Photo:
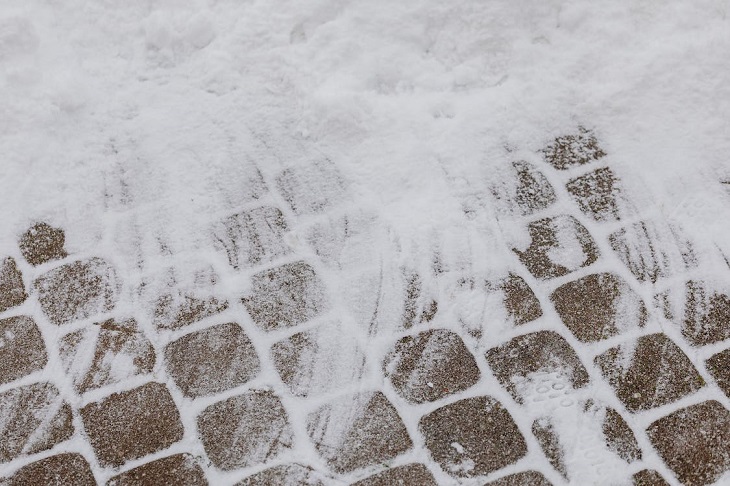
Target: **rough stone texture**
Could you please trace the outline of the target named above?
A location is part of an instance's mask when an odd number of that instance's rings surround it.
[[[702,346],[725,340],[730,338],[730,296],[725,289],[721,289],[709,282],[690,280],[686,282],[683,292],[667,291],[657,295],[655,300],[662,309],[665,316],[679,325],[686,340],[693,346]]]
[[[178,411],[169,392],[163,383],[149,383],[132,390],[116,393],[98,402],[91,403],[83,407],[80,411],[86,433],[101,465],[107,467],[118,467],[131,460],[140,458],[166,448],[183,438],[183,428]]]
[[[619,202],[621,193],[618,179],[610,168],[603,167],[571,180],[566,185],[568,191],[577,202],[582,212],[598,221],[610,221],[619,220],[621,216]]]
[[[111,265],[99,257],[72,262],[50,270],[35,281],[34,286],[37,292],[41,307],[48,318],[53,323],[59,325],[90,317],[96,314],[111,311],[117,301],[120,288],[115,271]]]
[[[598,142],[593,132],[582,127],[578,127],[577,132],[558,137],[550,143],[542,150],[545,160],[555,168],[559,170],[565,170],[577,166],[586,164],[599,159],[606,155],[604,151],[599,147]]]
[[[199,434],[208,457],[216,467],[226,470],[252,466],[272,459],[292,445],[292,431],[288,422],[288,418],[279,398],[270,391],[260,390],[253,390],[214,404],[206,408],[198,417],[197,421]]]
[[[607,408],[602,426],[602,431],[609,449],[618,455],[620,458],[629,463],[642,459],[642,452],[632,430],[620,414],[612,408]]]
[[[47,450],[71,437],[74,433],[71,408],[63,400],[55,386],[49,383],[35,383],[30,385],[15,388],[0,394],[0,453],[0,463],[7,462],[22,455],[35,453]]]
[[[403,305],[402,328],[408,329],[418,324],[432,321],[438,311],[438,303],[434,300],[425,298],[423,290],[423,279],[417,272],[403,269],[405,297]]]
[[[60,357],[66,372],[71,375],[75,389],[79,393],[121,382],[131,377],[152,372],[156,361],[154,348],[144,334],[138,330],[136,321],[132,319],[119,320],[111,319],[63,336],[60,342]]]
[[[507,410],[496,399],[486,396],[461,400],[440,408],[421,418],[419,428],[425,439],[425,443],[433,459],[447,472],[453,476],[460,478],[485,475],[515,462],[526,455],[527,448],[524,438]]]
[[[310,467],[294,463],[272,467],[248,477],[237,483],[235,486],[268,486],[272,485],[291,486],[307,485],[312,486],[324,486],[326,477],[322,474],[315,471]]]
[[[65,242],[65,235],[63,230],[59,228],[55,228],[43,222],[35,223],[35,224],[22,235],[19,241],[19,245],[22,256],[32,265],[36,266],[50,261],[65,258],[67,254],[64,248]]]
[[[171,293],[163,296],[158,300],[153,321],[158,329],[165,329],[172,330],[179,329],[206,318],[220,313],[228,308],[228,303],[215,297],[198,297],[190,295],[183,295],[173,296]]]
[[[172,485],[203,486],[209,485],[203,471],[194,457],[189,454],[176,454],[145,464],[113,477],[107,482],[107,486],[151,486]]]
[[[215,237],[225,251],[230,265],[237,269],[243,267],[251,267],[269,262],[278,257],[288,254],[290,250],[283,238],[288,229],[287,223],[281,211],[275,207],[265,206],[236,214],[225,219],[215,230]]]
[[[0,265],[0,312],[3,312],[24,302],[28,296],[25,290],[25,286],[20,272],[15,261],[11,256],[4,259]]]
[[[345,473],[369,466],[382,464],[409,450],[412,446],[412,442],[395,408],[381,392],[365,392],[354,395],[346,395],[328,403],[308,416],[307,427],[308,433],[317,450],[333,470],[339,473]]]
[[[578,340],[585,342],[596,342],[617,335],[621,332],[633,328],[644,326],[647,318],[647,310],[641,298],[619,277],[610,273],[601,273],[587,276],[565,284],[554,291],[550,298],[562,320]]]
[[[595,243],[585,227],[572,216],[563,215],[554,217],[541,219],[528,224],[528,229],[531,240],[529,247],[524,251],[513,249],[521,261],[535,278],[548,279],[565,275],[582,267],[586,267],[598,259],[599,251]]]
[[[701,486],[713,483],[730,469],[730,412],[717,401],[707,401],[677,411],[654,422],[646,430],[651,442],[667,465],[685,486]]]
[[[450,331],[438,329],[426,331],[416,335],[404,337],[398,341],[386,358],[383,367],[386,376],[400,396],[413,403],[420,403],[437,400],[446,396],[463,391],[476,383],[481,376],[475,360],[458,335]]]
[[[323,284],[312,267],[307,263],[300,261],[279,266],[258,273],[252,276],[252,292],[241,300],[255,323],[262,329],[267,331],[294,326],[305,322],[317,316],[323,312],[326,306],[325,289]]]
[[[410,464],[389,469],[356,482],[350,486],[395,486],[399,485],[404,486],[410,485],[415,486],[438,486],[438,484],[429,470],[423,464]]]
[[[276,178],[277,187],[295,214],[300,215],[324,212],[343,200],[345,196],[345,181],[334,165],[330,161],[326,160],[312,163],[302,166],[285,169]]]
[[[43,339],[37,325],[30,317],[18,316],[0,320],[0,384],[8,383],[36,371],[43,369],[47,362],[47,355]]]
[[[238,386],[253,378],[259,372],[259,360],[251,341],[238,324],[226,323],[188,334],[169,344],[165,350],[165,360],[167,368],[175,383],[187,397],[194,397],[218,393]]]
[[[595,362],[599,367],[607,380],[614,389],[616,394],[630,412],[636,412],[650,409],[671,403],[702,388],[704,382],[684,352],[665,335],[660,333],[640,337],[636,341],[612,348],[595,358]]]
[[[517,161],[512,164],[517,176],[517,183],[510,198],[518,208],[520,213],[524,216],[529,215],[546,208],[553,204],[557,199],[553,188],[544,175],[531,164],[524,161]]]
[[[535,320],[542,316],[543,314],[539,301],[532,290],[521,276],[511,273],[506,278],[502,280],[500,287],[504,295],[503,303],[508,315],[516,325],[521,325]]]
[[[633,486],[670,486],[669,484],[657,471],[645,469],[636,473],[632,476]]]
[[[709,371],[716,381],[721,390],[730,398],[730,348],[713,355],[706,362],[707,371]]]
[[[552,486],[552,483],[545,478],[544,475],[536,471],[527,471],[514,474],[487,483],[483,486]]]
[[[558,436],[549,418],[545,417],[533,422],[531,430],[546,457],[552,466],[567,480],[568,478],[568,473],[565,461],[565,452],[561,444]]]
[[[27,465],[16,471],[14,475],[9,478],[6,483],[0,478],[0,484],[8,486],[93,486],[97,484],[89,464],[83,456],[77,453],[65,453],[46,458]]]
[[[516,337],[505,344],[487,351],[486,358],[495,375],[502,385],[514,398],[519,403],[523,403],[523,398],[519,391],[517,378],[524,380],[529,380],[531,374],[539,372],[560,372],[566,374],[569,382],[576,389],[585,386],[589,380],[588,373],[575,352],[562,336],[552,331],[540,331]]]

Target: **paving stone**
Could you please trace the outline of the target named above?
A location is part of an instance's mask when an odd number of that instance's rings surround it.
[[[27,465],[18,470],[5,484],[1,479],[0,483],[9,486],[65,486],[69,485],[78,486],[96,486],[96,481],[89,465],[85,458],[77,453],[64,453],[40,460]]]
[[[26,454],[32,454],[47,450],[71,437],[74,433],[71,408],[63,400],[55,386],[49,383],[35,383],[30,385],[15,388],[0,394],[0,459],[0,463],[6,462]]]
[[[632,476],[633,486],[670,486],[668,482],[657,472],[653,470],[646,469],[636,473]]]
[[[641,298],[617,275],[610,273],[602,273],[590,275],[565,284],[554,291],[550,298],[562,320],[576,338],[583,342],[596,342],[616,335],[626,330],[644,326],[647,319],[647,310]]]
[[[199,433],[207,455],[216,467],[225,470],[230,470],[251,466],[269,461],[291,446],[293,438],[292,430],[288,422],[287,414],[278,397],[270,391],[253,390],[214,404],[206,408],[198,417],[197,421]]]
[[[339,270],[367,265],[371,265],[380,259],[380,241],[387,237],[387,229],[384,223],[372,214],[364,212],[352,212],[347,214],[329,217],[326,221],[317,223],[306,230],[305,237],[307,242],[324,263]]]
[[[179,413],[171,396],[164,384],[158,383],[148,383],[132,390],[115,393],[98,402],[91,403],[83,407],[80,411],[86,433],[100,463],[103,467],[118,467],[131,460],[137,459],[164,449],[183,438],[183,429]]]
[[[277,187],[295,214],[300,215],[324,212],[344,200],[345,194],[345,182],[342,176],[330,161],[326,160],[312,163],[302,166],[285,169],[276,178]]]
[[[557,199],[553,188],[545,176],[531,164],[525,161],[516,161],[512,163],[514,171],[515,180],[508,182],[504,188],[498,188],[495,194],[498,199],[503,200],[510,206],[510,212],[517,213],[523,216],[531,215],[552,205]]]
[[[131,377],[152,372],[156,361],[154,348],[138,327],[135,319],[125,319],[121,320],[109,319],[64,336],[60,341],[60,357],[66,373],[70,374],[77,392],[82,393],[105,386],[121,382]]]
[[[602,432],[606,441],[608,448],[619,456],[620,458],[629,463],[642,459],[642,452],[640,448],[633,432],[621,415],[615,410],[608,407],[605,411],[605,415],[602,426]]]
[[[521,325],[535,320],[542,316],[543,314],[539,301],[532,290],[521,276],[511,273],[500,284],[501,290],[504,294],[503,303],[509,317],[513,321],[515,325]]]
[[[683,484],[689,486],[699,486],[714,483],[730,469],[730,412],[717,401],[712,400],[681,409],[654,422],[646,429],[650,440],[666,464]]]
[[[429,299],[424,295],[422,278],[418,273],[404,269],[403,274],[405,282],[405,298],[403,306],[402,327],[407,330],[417,324],[432,321],[438,311],[438,304],[434,299]]]
[[[391,486],[400,485],[405,486],[409,485],[416,486],[437,486],[438,484],[429,470],[423,464],[410,464],[388,469],[380,473],[355,482],[350,486]]]
[[[582,212],[598,221],[613,221],[621,219],[621,193],[619,181],[610,168],[603,167],[571,180],[566,185],[568,191],[578,204]]]
[[[236,214],[225,219],[215,230],[215,238],[226,252],[230,265],[237,269],[244,267],[251,267],[272,261],[274,259],[288,254],[290,249],[283,239],[288,227],[284,216],[278,208],[269,206],[264,206]]]
[[[507,410],[496,399],[486,396],[464,399],[442,407],[421,418],[419,428],[425,439],[425,444],[434,460],[447,472],[453,476],[461,478],[484,475],[500,469],[519,460],[527,454],[527,448],[524,438]]]
[[[689,343],[694,346],[702,346],[730,339],[730,298],[727,288],[720,288],[711,282],[691,280],[687,282],[681,292],[674,288],[657,295],[655,300],[664,313],[665,317],[677,323],[681,328],[682,334]]]
[[[491,482],[486,483],[484,486],[552,486],[552,484],[544,476],[544,475],[536,471],[527,471],[510,475]]]
[[[582,127],[578,127],[577,132],[558,137],[554,141],[550,143],[542,150],[545,160],[555,168],[559,170],[565,170],[577,166],[586,164],[599,159],[606,155],[604,151],[599,147],[598,142],[593,132]]]
[[[0,384],[8,383],[36,371],[43,369],[47,362],[47,355],[43,339],[37,325],[29,316],[18,316],[0,320],[0,371]]]
[[[251,341],[238,324],[226,323],[188,334],[169,344],[165,350],[165,359],[168,371],[176,384],[187,397],[194,397],[218,393],[239,386],[253,378],[259,371],[259,359]]]
[[[271,349],[271,355],[280,377],[294,395],[303,397],[316,395],[340,389],[359,380],[364,372],[365,358],[351,330],[346,328],[340,322],[332,322],[318,326],[311,330],[293,335],[274,344]]]
[[[306,263],[301,261],[278,266],[258,273],[252,276],[252,288],[250,294],[244,297],[242,301],[255,323],[262,329],[267,331],[294,326],[305,322],[321,314],[327,305],[324,285],[312,267]]]
[[[437,329],[423,332],[413,336],[406,336],[398,341],[385,359],[383,367],[386,376],[400,396],[413,403],[420,403],[437,400],[446,396],[463,391],[477,383],[480,377],[480,373],[474,358],[457,334],[443,329]]]
[[[201,486],[209,485],[204,473],[194,456],[188,454],[177,454],[154,461],[145,464],[113,477],[107,482],[107,486],[149,486],[172,485]]]
[[[395,408],[381,392],[364,392],[338,398],[321,407],[308,417],[307,426],[308,433],[320,455],[324,458],[332,469],[338,473],[345,473],[365,467],[383,464],[412,448],[412,442]]]
[[[534,277],[541,279],[547,279],[565,275],[580,268],[588,266],[598,259],[599,251],[594,241],[584,226],[572,216],[563,215],[554,217],[541,219],[528,224],[528,229],[531,240],[529,247],[524,251],[512,249]]]
[[[153,321],[158,329],[174,330],[182,328],[196,322],[220,313],[228,308],[228,302],[212,296],[208,297],[197,297],[189,295],[179,295],[175,296],[170,294],[162,296],[158,301]]]
[[[30,264],[36,266],[54,260],[65,258],[67,254],[64,248],[65,242],[65,234],[62,229],[53,227],[44,222],[39,222],[30,227],[21,237],[19,241],[19,246],[21,254]]]
[[[291,486],[307,485],[314,486],[324,486],[326,477],[322,474],[317,472],[310,467],[294,463],[272,467],[248,477],[237,483],[235,486],[268,486],[272,485]]]
[[[65,264],[49,271],[35,281],[34,286],[38,294],[41,307],[50,321],[57,325],[69,323],[73,321],[87,318],[97,314],[111,311],[116,303],[120,290],[120,284],[117,278],[116,272],[112,266],[101,258],[93,258]]]
[[[0,312],[4,312],[9,309],[23,303],[28,297],[25,288],[21,273],[17,267],[15,260],[11,257],[6,257],[0,265]]]
[[[631,413],[650,409],[671,403],[703,387],[704,382],[684,352],[665,335],[660,333],[641,337],[634,341],[612,348],[595,358],[595,362],[619,398]]]
[[[706,362],[706,367],[707,369],[716,381],[721,390],[730,398],[730,348],[713,355]]]
[[[553,425],[548,417],[543,417],[533,422],[531,430],[546,457],[552,466],[567,480],[568,476],[567,468],[565,462],[565,452],[561,444],[557,433]]]
[[[511,394],[518,403],[523,403],[523,398],[520,392],[520,381],[530,380],[532,374],[540,372],[559,372],[566,375],[569,382],[575,390],[586,385],[589,380],[588,373],[575,352],[563,337],[552,331],[539,331],[517,337],[505,344],[487,351],[486,358],[495,375],[504,388]]]

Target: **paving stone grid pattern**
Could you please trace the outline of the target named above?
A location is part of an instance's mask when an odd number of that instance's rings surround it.
[[[549,142],[534,162],[512,160],[513,178],[495,188],[493,198],[506,216],[524,226],[531,241],[517,249],[507,271],[487,278],[447,267],[436,255],[431,272],[405,267],[386,272],[374,252],[386,226],[376,214],[347,209],[348,183],[328,159],[290,167],[267,180],[256,170],[250,178],[247,207],[223,217],[211,227],[211,237],[228,264],[226,269],[203,265],[193,276],[180,276],[174,267],[136,293],[142,303],[147,288],[155,288],[147,315],[117,306],[125,285],[112,259],[66,252],[64,229],[39,221],[18,238],[18,253],[3,258],[0,274],[0,483],[11,485],[305,484],[408,485],[450,484],[531,485],[600,484],[618,466],[629,472],[634,485],[712,485],[730,470],[730,296],[720,282],[698,278],[699,259],[683,230],[634,206],[593,132],[580,127]],[[503,308],[507,339],[498,342],[457,307],[462,295],[495,297]],[[613,462],[590,455],[591,450],[564,427],[566,414],[571,422],[596,422],[600,446],[613,454]],[[236,297],[220,292],[218,282],[231,275],[246,283]],[[324,274],[339,276],[342,289],[327,288]],[[295,244],[287,235],[296,228]],[[195,285],[178,286],[186,278]]]

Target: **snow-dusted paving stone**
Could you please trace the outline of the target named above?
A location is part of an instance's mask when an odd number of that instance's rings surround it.
[[[437,482],[431,473],[424,465],[415,463],[392,468],[386,470],[380,473],[355,482],[350,486],[387,486],[400,485],[437,486]]]
[[[588,373],[576,353],[563,337],[552,331],[540,331],[516,337],[505,344],[487,351],[486,358],[493,372],[501,384],[514,398],[519,403],[523,403],[521,387],[532,379],[534,374],[555,372],[567,379],[568,384],[575,390],[584,386],[589,382]]]
[[[671,403],[704,387],[704,381],[683,351],[664,334],[660,333],[640,337],[636,340],[612,348],[595,358],[595,362],[619,398],[631,413],[650,409]]]
[[[280,192],[295,214],[300,215],[324,212],[342,201],[345,197],[345,180],[335,166],[329,160],[324,160],[286,169],[277,176],[276,183]]]
[[[632,430],[620,414],[615,410],[611,408],[605,408],[602,426],[602,431],[607,447],[627,463],[631,463],[642,458],[642,452]]]
[[[512,213],[517,213],[523,216],[531,215],[552,205],[557,199],[553,188],[545,176],[533,165],[525,161],[516,161],[512,163],[515,180],[506,182],[505,187],[496,188],[495,196],[506,203]]]
[[[241,299],[254,322],[262,329],[268,331],[294,326],[305,322],[321,314],[327,305],[324,283],[320,279],[313,268],[305,262],[301,261],[278,266],[258,273],[251,277],[252,287],[249,294]]]
[[[310,467],[294,463],[291,463],[269,468],[246,478],[238,482],[235,486],[258,486],[281,485],[285,486],[294,485],[325,486],[326,476],[316,471]]]
[[[692,346],[702,346],[725,340],[730,338],[730,296],[727,287],[721,288],[710,282],[691,280],[686,282],[683,289],[679,291],[671,289],[656,296],[656,300],[667,318],[677,323],[681,328],[682,335]]]
[[[252,390],[243,394],[232,397],[207,407],[197,418],[198,432],[208,457],[215,466],[223,470],[230,470],[251,466],[269,461],[291,446],[293,438],[292,430],[289,424],[287,414],[280,400],[273,392],[266,390]]]
[[[546,457],[552,466],[567,480],[568,478],[568,473],[565,461],[565,452],[563,447],[560,442],[560,439],[549,417],[543,417],[534,421],[531,428],[532,432]]]
[[[43,311],[52,323],[59,325],[90,317],[97,314],[111,311],[117,302],[121,286],[118,280],[116,272],[112,266],[101,258],[92,258],[66,264],[48,271],[36,280],[34,284]]]
[[[382,222],[372,214],[360,212],[354,212],[340,216],[330,217],[326,221],[312,225],[306,232],[306,240],[321,260],[327,265],[340,269],[350,268],[365,265],[370,265],[380,258],[379,240],[387,231]]]
[[[6,257],[0,265],[0,312],[3,312],[24,302],[28,296],[26,292],[21,272],[17,267],[16,261],[11,257]]]
[[[72,422],[72,412],[70,406],[64,402],[57,388],[49,383],[36,383],[9,390],[0,394],[0,463],[6,462],[26,454],[31,454],[47,450],[71,437],[75,431]]]
[[[24,233],[19,240],[19,246],[21,254],[30,264],[36,266],[54,260],[65,258],[67,254],[64,248],[65,242],[65,234],[63,230],[59,228],[55,228],[43,222],[40,222],[35,224]]]
[[[504,294],[503,303],[509,317],[515,325],[521,325],[535,320],[542,316],[543,314],[539,301],[532,290],[521,276],[511,273],[500,282],[498,288]]]
[[[151,486],[172,485],[203,486],[209,485],[197,460],[191,454],[177,454],[150,462],[113,477],[107,482],[107,486]]]
[[[472,386],[479,380],[480,376],[476,361],[457,334],[443,329],[437,329],[423,332],[413,336],[407,336],[399,340],[386,358],[383,367],[386,376],[399,395],[413,403],[420,403],[437,400],[446,396],[460,392]]]
[[[730,398],[730,348],[713,355],[713,356],[706,360],[706,367],[707,369],[716,381],[721,390]]]
[[[685,486],[702,486],[713,483],[730,470],[730,412],[717,401],[711,400],[681,409],[652,423],[647,429],[649,439],[667,465]]]
[[[41,369],[47,364],[47,354],[41,333],[32,318],[25,316],[18,316],[0,320],[0,384],[7,383]]]
[[[292,394],[303,397],[312,396],[339,389],[357,381],[364,374],[365,358],[351,331],[338,322],[329,322],[305,332],[298,333],[274,344],[271,349],[271,355],[281,379],[289,388]]]
[[[563,285],[554,291],[550,297],[563,322],[571,331],[576,338],[583,342],[596,342],[617,335],[623,331],[643,326],[647,318],[647,310],[641,298],[617,275],[610,273],[601,273],[589,275]]]
[[[66,335],[60,340],[59,353],[65,370],[72,378],[75,389],[79,393],[121,382],[130,377],[152,372],[156,361],[155,352],[150,342],[138,328],[137,323],[133,318],[120,320],[110,319]]]
[[[89,464],[83,456],[77,453],[63,453],[31,463],[21,468],[8,478],[6,483],[0,478],[0,484],[7,486],[64,486],[68,485],[79,486],[96,486],[97,484]]]
[[[622,213],[622,207],[621,192],[619,180],[610,168],[603,167],[571,180],[565,185],[568,191],[578,204],[582,212],[597,221],[612,221],[621,219]]]
[[[269,206],[264,206],[236,214],[225,219],[215,228],[215,238],[226,253],[230,265],[237,269],[243,267],[251,267],[269,262],[278,257],[288,254],[290,249],[283,239],[288,227],[285,218],[280,209]]]
[[[370,466],[382,464],[411,449],[412,441],[397,411],[381,392],[364,392],[340,397],[324,405],[308,417],[307,424],[308,433],[318,452],[336,473],[345,473]]]
[[[589,163],[599,159],[605,156],[605,152],[601,149],[593,132],[583,127],[579,127],[576,132],[558,137],[550,143],[542,150],[545,160],[555,168],[559,170],[564,170]]]
[[[464,399],[442,407],[421,418],[419,428],[425,439],[425,443],[433,459],[447,472],[453,476],[461,478],[485,475],[515,462],[526,455],[527,447],[525,440],[508,411],[496,399],[486,396]]]
[[[531,241],[529,246],[523,250],[515,248],[513,250],[533,276],[540,279],[547,279],[562,276],[593,263],[599,258],[599,251],[593,239],[584,226],[572,216],[566,215],[541,219],[528,224],[529,237]]]
[[[137,459],[164,449],[183,438],[183,429],[179,413],[171,396],[164,384],[158,383],[148,383],[132,390],[115,393],[97,402],[91,403],[81,408],[80,413],[83,420],[84,428],[100,464],[109,467],[118,467],[131,460]]]
[[[645,469],[636,473],[632,476],[633,486],[670,486],[669,484],[657,471]]]
[[[483,486],[552,486],[552,484],[542,473],[535,471],[526,471],[523,472],[512,474],[496,480],[484,484]]]
[[[188,334],[167,345],[164,351],[167,368],[175,383],[187,397],[194,397],[218,393],[238,386],[252,379],[259,371],[259,359],[251,341],[239,325],[234,323],[226,323]]]

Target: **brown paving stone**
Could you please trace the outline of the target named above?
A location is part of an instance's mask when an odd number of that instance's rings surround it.
[[[285,169],[276,177],[276,185],[294,213],[298,215],[324,212],[344,199],[345,189],[345,181],[334,165],[329,161],[319,161],[302,166]]]
[[[169,344],[165,350],[165,359],[168,371],[176,384],[187,397],[194,397],[218,393],[239,386],[253,378],[259,371],[259,359],[251,341],[238,324],[226,323],[188,334]]]
[[[726,291],[709,282],[691,280],[686,282],[683,292],[667,291],[656,296],[656,301],[663,309],[665,317],[678,323],[681,327],[682,334],[689,343],[694,346],[702,346],[725,340],[730,338],[730,296]]]
[[[528,379],[532,373],[541,372],[557,372],[565,373],[573,388],[577,389],[586,385],[589,380],[588,373],[575,352],[563,337],[552,331],[540,331],[516,337],[505,344],[487,351],[486,358],[497,378],[502,385],[514,398],[519,403],[523,403],[523,399],[518,390],[518,384],[514,378]]]
[[[706,362],[707,369],[716,381],[721,390],[730,398],[730,348],[711,356]]]
[[[38,294],[41,307],[48,318],[53,323],[59,325],[90,317],[96,314],[111,311],[116,303],[120,289],[120,285],[117,279],[116,272],[112,266],[101,258],[92,258],[66,264],[49,271],[35,281],[34,286]]]
[[[587,276],[565,284],[554,291],[550,298],[562,320],[576,338],[583,342],[596,342],[616,335],[625,330],[644,326],[647,318],[647,310],[641,298],[619,277],[611,273],[601,273]]]
[[[474,358],[457,334],[443,329],[427,331],[400,339],[385,359],[383,367],[386,376],[400,396],[413,403],[421,403],[436,400],[462,391],[474,385],[480,379],[480,373]]]
[[[6,257],[0,265],[0,312],[3,312],[24,302],[28,296],[26,292],[21,272],[19,270],[15,261],[12,257]]]
[[[528,224],[528,229],[531,240],[530,246],[524,251],[512,249],[534,277],[541,279],[547,279],[565,275],[580,268],[588,266],[598,259],[599,251],[594,241],[584,226],[572,216],[563,215],[554,217],[541,219]]]
[[[79,393],[121,382],[130,377],[152,372],[156,361],[154,348],[138,327],[134,319],[117,320],[109,319],[64,336],[60,343],[60,357],[66,372],[71,375],[75,389]]]
[[[165,329],[172,330],[179,329],[206,318],[220,313],[228,308],[228,302],[212,296],[208,297],[199,297],[188,295],[176,295],[168,294],[163,296],[158,300],[153,321],[158,329]]]
[[[353,483],[351,486],[393,486],[397,485],[406,486],[437,486],[438,484],[429,470],[423,464],[409,464],[403,466],[395,467]]]
[[[319,315],[324,311],[326,306],[325,287],[313,268],[307,263],[300,261],[279,266],[258,273],[252,276],[252,288],[250,294],[244,297],[242,301],[255,323],[262,329],[267,331],[294,326],[305,322]]]
[[[645,469],[636,473],[632,476],[633,486],[670,486],[669,484],[657,471]]]
[[[552,486],[552,483],[545,478],[544,475],[536,471],[527,471],[510,475],[484,484],[484,486]]]
[[[708,401],[676,411],[654,422],[646,430],[651,442],[667,465],[685,486],[699,486],[713,483],[730,469],[730,412],[717,401]]]
[[[412,446],[412,442],[397,411],[381,392],[365,392],[341,397],[323,406],[309,416],[307,424],[308,433],[319,453],[335,472],[344,473],[374,465],[382,464],[409,450]]]
[[[608,448],[619,456],[620,458],[629,463],[642,459],[642,452],[632,430],[620,414],[612,408],[607,408],[605,414],[602,426],[602,432],[606,441]]]
[[[199,433],[206,452],[213,464],[222,470],[229,470],[256,465],[272,459],[291,446],[293,438],[286,411],[283,407],[279,398],[270,391],[253,390],[209,406],[199,415],[197,421]]]
[[[177,454],[154,461],[145,464],[113,477],[107,482],[107,486],[149,486],[172,485],[203,486],[209,485],[203,471],[194,457],[189,454]]]
[[[237,483],[235,486],[268,486],[272,485],[293,486],[303,485],[318,486],[324,486],[325,476],[317,472],[310,467],[293,463],[273,467],[248,477]]]
[[[15,388],[0,394],[0,453],[0,463],[6,462],[26,454],[31,454],[47,450],[71,437],[74,433],[71,408],[63,400],[55,386],[49,383],[35,383],[30,385]]]
[[[24,316],[18,316],[0,320],[0,384],[7,383],[44,368],[47,362],[47,355],[43,339],[38,327],[31,317]]]
[[[543,314],[539,301],[532,290],[522,277],[512,273],[500,282],[500,288],[504,295],[503,303],[509,317],[513,321],[515,325],[521,325],[535,320],[542,316]]]
[[[170,394],[163,383],[149,383],[132,390],[115,393],[98,402],[91,403],[83,407],[80,411],[86,433],[100,463],[106,467],[118,467],[131,460],[137,459],[164,449],[183,438],[183,428],[178,411]]]
[[[264,206],[236,214],[225,219],[215,231],[215,236],[227,255],[230,265],[237,269],[243,267],[250,267],[269,262],[278,257],[288,254],[290,250],[283,238],[288,229],[286,221],[281,211],[277,207]]]
[[[36,266],[54,260],[65,258],[67,254],[64,248],[65,242],[65,234],[63,230],[59,228],[55,228],[43,222],[40,222],[35,224],[22,235],[19,241],[20,252],[23,256],[30,264]]]
[[[605,152],[601,149],[593,132],[582,127],[578,127],[577,132],[558,137],[552,142],[547,145],[542,151],[546,161],[558,170],[564,170],[573,167],[586,164],[599,159],[605,156]]]
[[[456,477],[468,477],[485,475],[515,462],[526,455],[527,447],[524,438],[507,410],[496,399],[486,396],[461,400],[442,407],[421,418],[419,428],[425,439],[425,444],[434,460],[448,473]]]
[[[665,335],[660,333],[641,337],[637,340],[612,348],[595,358],[595,362],[601,370],[604,376],[613,388],[616,394],[630,412],[647,410],[671,403],[702,388],[704,382],[684,352]]]
[[[85,458],[77,453],[65,453],[46,458],[27,465],[19,469],[5,484],[0,479],[0,484],[11,486],[96,486],[96,481],[89,465]]]
[[[621,193],[618,179],[610,168],[603,167],[571,180],[566,185],[568,191],[577,202],[582,212],[598,221],[612,221],[621,219],[619,203]]]
[[[553,188],[545,176],[530,163],[523,161],[517,161],[512,164],[517,176],[517,182],[514,194],[512,198],[520,213],[524,216],[529,215],[546,208],[553,204],[557,199]]]
[[[568,476],[567,468],[565,462],[565,453],[553,425],[548,417],[543,417],[533,422],[531,430],[546,457],[552,466],[567,480]]]

